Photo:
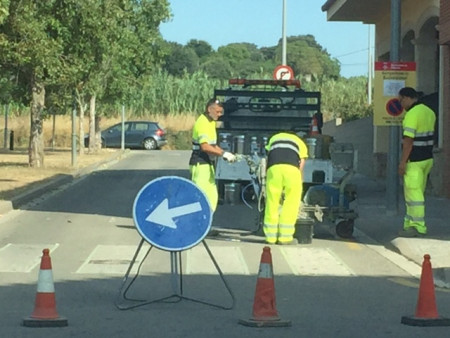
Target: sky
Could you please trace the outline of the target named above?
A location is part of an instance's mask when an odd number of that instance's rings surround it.
[[[233,43],[245,42],[256,44],[259,48],[275,46],[282,37],[283,7],[283,0],[169,0],[173,18],[167,22],[161,24],[160,30],[164,40],[186,44],[190,39],[203,40],[209,43],[216,51],[218,47]],[[367,76],[368,72],[369,46],[369,26],[358,22],[328,22],[326,16],[326,12],[322,12],[321,7],[327,0],[286,0],[286,37],[312,34],[318,43],[333,57],[339,60],[341,64],[341,75],[347,77],[363,75]],[[289,49],[287,45],[287,61],[289,64]],[[373,35],[370,40],[373,46]]]

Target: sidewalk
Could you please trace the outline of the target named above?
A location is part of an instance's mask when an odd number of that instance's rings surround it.
[[[377,181],[358,174],[351,181],[357,186],[358,212],[359,216],[355,222],[356,229],[360,231],[386,248],[399,253],[403,256],[421,266],[425,253],[430,255],[437,285],[450,288],[450,200],[434,196],[426,195],[426,218],[428,230],[427,236],[423,238],[407,238],[399,237],[398,233],[402,228],[405,209],[402,186],[399,191],[399,211],[397,215],[389,216],[386,210],[386,193],[384,181]]]

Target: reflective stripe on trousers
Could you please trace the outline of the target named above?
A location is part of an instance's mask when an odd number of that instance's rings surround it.
[[[212,211],[216,210],[218,199],[218,194],[217,187],[215,181],[215,171],[213,166],[208,164],[198,164],[190,166],[191,180],[203,191],[207,198],[210,204]]]
[[[302,179],[300,170],[292,165],[282,164],[270,166],[267,172],[266,189],[266,199],[264,221],[264,231],[267,243],[276,243],[277,240],[281,242],[287,242],[292,241],[295,230],[295,226],[301,201],[302,189]],[[280,202],[284,192],[284,199],[282,203],[280,212]]]
[[[416,228],[419,233],[426,234],[427,230],[425,222],[425,199],[424,195],[427,181],[428,175],[433,165],[433,159],[423,160],[425,161],[411,162],[407,162],[406,171],[404,177],[404,192],[406,208],[406,214],[404,220],[404,229],[412,227]]]

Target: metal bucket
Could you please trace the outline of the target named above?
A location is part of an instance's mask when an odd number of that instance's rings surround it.
[[[246,135],[236,135],[234,139],[234,152],[238,154],[244,154],[245,136]]]
[[[308,153],[309,157],[310,158],[314,159],[316,156],[316,143],[317,143],[315,138],[307,138],[306,141],[308,149]]]
[[[312,242],[313,234],[313,230],[315,222],[313,219],[309,218],[299,218],[296,222],[296,231],[295,236],[300,244],[311,244]]]
[[[240,184],[236,183],[226,183],[228,184],[224,184],[224,203],[226,204],[230,204],[232,205],[240,203],[240,192],[241,194],[240,188]]]

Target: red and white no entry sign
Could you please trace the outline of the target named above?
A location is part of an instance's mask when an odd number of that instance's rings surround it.
[[[276,80],[290,80],[294,79],[294,73],[291,67],[286,65],[278,65],[274,70],[273,74],[273,78]]]

